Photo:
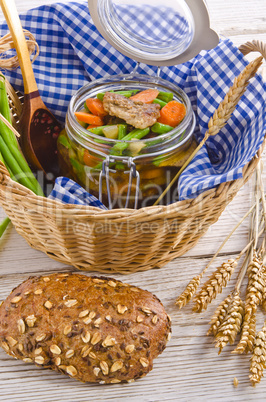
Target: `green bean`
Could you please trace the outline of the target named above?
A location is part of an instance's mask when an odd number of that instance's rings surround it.
[[[114,93],[122,95],[128,98],[132,96],[132,95],[137,93],[138,92],[140,91],[138,90],[122,91],[115,91],[111,90],[107,92],[114,92]],[[98,93],[97,96],[98,99],[103,100],[103,98],[105,94],[106,93]]]
[[[167,92],[159,92],[158,96],[156,97],[159,99],[167,103],[171,101],[173,98],[173,93]]]
[[[127,131],[127,125],[123,124],[119,124],[118,127],[118,140],[122,140],[126,135]]]
[[[79,177],[83,176],[84,172],[84,166],[78,162],[75,158],[70,157],[70,162],[72,166],[78,175]]]
[[[130,141],[133,139],[140,139],[147,135],[149,133],[150,129],[149,126],[148,128],[142,129],[135,129],[128,134],[123,138],[123,141]],[[124,142],[120,142],[120,143],[115,144],[113,148],[111,150],[111,154],[117,154],[122,155],[122,152],[127,148],[129,144]]]
[[[161,108],[165,106],[165,105],[168,103],[156,98],[152,103],[156,103],[160,105]]]
[[[65,147],[65,148],[69,149],[71,148],[71,144],[70,143],[65,135],[59,135],[57,142]]]
[[[168,132],[174,129],[172,128],[174,127],[157,122],[151,127],[151,130],[155,133],[159,134],[163,134]]]
[[[87,105],[86,101],[85,100],[83,107],[84,105],[84,109],[88,112],[90,112],[90,111]]]
[[[9,218],[7,217],[5,218],[4,218],[0,224],[0,239],[1,237],[5,231],[10,222],[11,222]]]
[[[152,162],[153,164],[154,165],[158,167],[159,167],[162,162],[168,158],[168,154],[167,156],[163,155],[158,155],[160,156],[155,157]]]
[[[104,135],[103,131],[102,130],[106,127],[111,126],[109,125],[105,125],[103,126],[96,127],[89,129],[88,130],[88,131],[94,134],[99,135]]]
[[[12,172],[16,180],[17,181],[34,192],[35,194],[36,192],[36,188],[32,183],[25,173],[21,171],[20,167],[17,161],[13,155],[10,151],[11,147],[11,144],[9,144],[9,148],[6,144],[1,136],[0,137],[0,147],[2,154],[3,157],[7,164],[9,168]]]
[[[105,94],[105,92],[103,93],[99,93],[97,94],[97,98],[102,101],[103,101],[103,98]],[[110,92],[115,92],[113,90],[109,90],[111,91],[107,91]]]
[[[1,114],[5,117],[7,121],[11,124],[11,117],[8,99],[6,89],[5,81],[5,77],[4,76],[0,74],[0,110]],[[17,146],[17,141],[11,129],[6,126],[4,122],[0,121],[0,132],[3,137],[8,144],[12,143],[12,144]]]
[[[27,187],[35,193],[39,195],[44,195],[40,186],[38,182],[29,167],[25,159],[19,150],[17,141],[13,132],[0,120],[0,139],[1,143],[0,148],[4,161],[8,171],[12,173],[12,177],[19,182]],[[0,112],[10,123],[11,121],[10,111],[9,107],[4,77],[0,75]]]

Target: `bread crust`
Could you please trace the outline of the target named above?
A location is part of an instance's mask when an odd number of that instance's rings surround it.
[[[167,314],[160,300],[149,292],[117,280],[103,277],[89,277],[81,274],[62,273],[43,276],[31,277],[14,289],[0,307],[0,343],[3,349],[11,356],[36,365],[52,369],[84,382],[115,383],[132,381],[147,374],[152,368],[154,359],[163,351],[170,336],[171,328],[170,318]]]

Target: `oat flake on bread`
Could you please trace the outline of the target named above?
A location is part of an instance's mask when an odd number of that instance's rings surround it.
[[[170,336],[171,328],[170,318],[158,298],[147,291],[131,285],[113,279],[102,277],[90,277],[79,274],[63,273],[37,277],[31,277],[14,289],[0,307],[0,343],[2,347],[9,355],[18,359],[60,372],[83,382],[114,383],[131,382],[138,378],[145,376],[152,368],[154,359],[163,351]]]

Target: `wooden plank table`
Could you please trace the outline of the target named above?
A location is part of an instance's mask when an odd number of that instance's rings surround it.
[[[91,384],[82,384],[64,376],[13,359],[0,350],[0,401],[48,401],[52,402],[93,401],[216,401],[264,401],[266,397],[266,379],[262,379],[261,383],[254,388],[249,384],[249,355],[232,355],[233,346],[226,347],[219,357],[210,338],[206,336],[209,320],[216,307],[233,288],[231,284],[203,314],[191,313],[191,304],[180,310],[174,304],[175,300],[190,279],[201,271],[229,232],[249,208],[253,183],[249,181],[228,206],[216,224],[209,228],[207,233],[192,250],[182,257],[173,261],[162,269],[133,274],[122,278],[118,274],[113,276],[153,292],[161,299],[172,319],[173,336],[166,349],[155,361],[153,371],[143,378],[134,383],[121,385],[103,386]],[[0,241],[0,299],[4,299],[11,290],[30,275],[63,271],[73,271],[72,267],[60,263],[50,259],[44,254],[30,248],[23,238],[18,235],[12,226]],[[262,0],[208,0],[212,27],[220,34],[231,38],[237,46],[254,39],[266,42],[266,2]],[[233,258],[246,246],[248,235],[248,219],[237,231],[231,240],[226,245],[213,265],[213,269],[229,258]],[[33,7],[51,3],[53,0],[16,0],[18,11],[23,12]],[[237,387],[232,384],[235,377],[240,381]],[[260,316],[259,329],[264,321]],[[0,209],[0,218],[5,215]],[[255,58],[253,54],[249,59]]]

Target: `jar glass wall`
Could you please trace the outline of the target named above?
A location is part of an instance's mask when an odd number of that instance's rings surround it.
[[[67,113],[65,129],[59,137],[58,144],[59,155],[62,174],[73,179],[83,186],[89,192],[99,198],[99,183],[101,188],[102,201],[108,206],[114,208],[133,207],[137,185],[139,192],[138,207],[144,207],[153,204],[195,148],[196,144],[193,135],[195,124],[195,119],[189,99],[185,93],[175,85],[158,77],[149,77],[142,75],[131,74],[105,78],[90,83],[79,89],[71,99]],[[91,132],[80,124],[76,119],[75,112],[82,110],[87,98],[95,98],[98,94],[113,91],[143,90],[155,87],[159,92],[172,92],[174,100],[184,104],[186,108],[186,115],[178,126],[165,134],[148,135],[141,139],[132,141],[128,141],[109,138]],[[133,173],[129,203],[126,204],[129,179],[131,178],[130,170],[139,174],[139,184],[136,177]],[[177,195],[175,191],[167,196],[167,202],[177,201]],[[108,177],[102,175],[102,169],[105,174],[107,169]]]

